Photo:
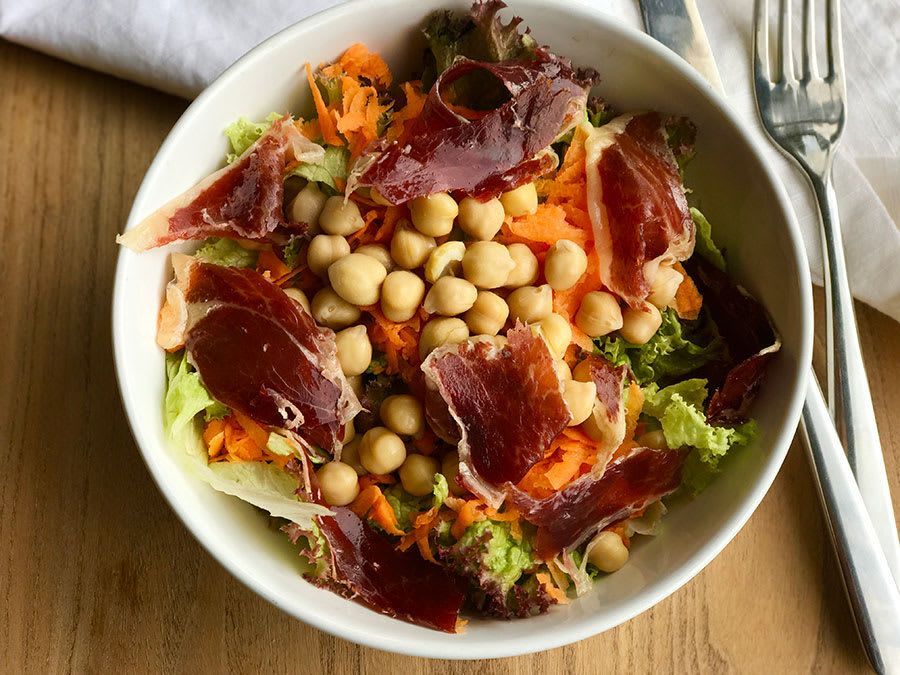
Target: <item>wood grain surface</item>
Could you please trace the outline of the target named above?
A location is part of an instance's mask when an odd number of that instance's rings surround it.
[[[116,251],[114,237],[122,226],[143,175],[158,146],[185,106],[185,102],[0,42],[0,308],[0,663],[0,672],[244,672],[403,673],[724,672],[863,672],[866,668],[842,594],[811,478],[802,452],[795,443],[776,482],[749,524],[704,572],[665,601],[617,629],[567,647],[524,657],[475,663],[442,662],[394,656],[339,640],[290,618],[236,582],[188,534],[155,487],[132,439],[119,401],[112,361],[109,312]],[[900,417],[900,326],[869,308],[859,307],[860,327],[895,497],[900,494]]]

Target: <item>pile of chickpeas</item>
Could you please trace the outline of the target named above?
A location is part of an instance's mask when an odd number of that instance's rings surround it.
[[[388,247],[367,244],[352,251],[346,238],[366,226],[357,204],[340,196],[326,196],[311,182],[288,205],[292,220],[309,224],[314,235],[307,249],[307,266],[328,283],[309,300],[299,288],[285,291],[320,324],[336,331],[337,356],[343,372],[359,393],[362,375],[370,366],[374,352],[359,308],[378,304],[386,318],[397,323],[409,320],[423,307],[430,316],[419,337],[419,354],[424,359],[434,348],[479,336],[501,345],[505,339],[501,332],[508,322],[522,321],[545,340],[564,386],[564,397],[571,414],[570,426],[580,425],[587,434],[598,440],[604,438],[603,415],[597,413],[596,389],[586,366],[571,371],[563,358],[573,338],[568,319],[553,311],[553,292],[571,289],[587,271],[587,255],[579,244],[559,239],[547,252],[543,267],[544,284],[536,285],[541,275],[540,262],[529,247],[520,243],[505,245],[494,240],[506,218],[535,213],[539,202],[534,184],[527,184],[484,202],[468,197],[458,202],[446,192],[415,199],[407,204],[411,218],[399,221]],[[435,458],[407,452],[407,442],[424,432],[424,414],[421,401],[407,394],[387,397],[378,412],[382,423],[357,438],[351,422],[346,426],[341,460],[325,464],[317,473],[324,500],[335,507],[351,503],[359,493],[358,477],[367,473],[388,474],[397,471],[404,490],[421,497],[431,493],[435,474],[441,470],[454,494],[462,492],[455,480],[458,467],[457,453],[446,454],[441,466]],[[643,345],[661,326],[660,309],[671,303],[682,277],[676,270],[661,267],[648,302],[642,309],[621,308],[616,296],[599,290],[586,293],[574,323],[591,338],[617,331],[628,341]],[[439,245],[435,239],[448,236],[458,224],[466,241],[449,240]],[[373,189],[371,198],[377,204],[387,204]]]

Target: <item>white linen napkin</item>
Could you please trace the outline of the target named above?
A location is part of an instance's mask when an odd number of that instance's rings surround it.
[[[227,66],[265,38],[299,20],[342,0],[0,0],[0,36],[70,61],[186,97],[195,96]],[[900,76],[900,0],[869,0],[844,4],[843,28],[849,119],[835,168],[835,178],[853,295],[900,321]],[[753,3],[748,0],[699,0],[698,4],[729,100],[739,115],[760,131],[751,85],[750,52]],[[822,263],[815,202],[799,171],[766,142],[766,147],[787,188],[803,230],[813,278],[821,285]],[[606,0],[599,8],[640,29],[641,25],[636,0]]]

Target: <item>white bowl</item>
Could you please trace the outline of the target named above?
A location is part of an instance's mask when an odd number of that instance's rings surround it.
[[[699,127],[697,155],[689,169],[689,181],[727,250],[731,273],[769,309],[785,345],[753,410],[763,432],[757,442],[739,453],[717,480],[695,500],[678,504],[666,517],[662,535],[637,538],[628,566],[598,582],[591,594],[539,617],[515,621],[473,619],[464,634],[447,635],[393,620],[306,583],[299,575],[296,554],[283,535],[267,526],[266,517],[245,503],[217,492],[183,472],[164,434],[161,409],[164,392],[163,354],[155,344],[156,315],[170,271],[168,249],[138,255],[122,249],[118,262],[113,303],[113,336],[119,385],[134,436],[160,489],[199,542],[242,582],[286,612],[332,634],[383,650],[439,658],[483,658],[516,655],[565,645],[616,626],[657,603],[696,575],[735,535],[763,498],[781,465],[798,422],[805,374],[811,357],[811,292],[801,237],[781,185],[764,160],[756,139],[739,124],[725,102],[684,62],[649,37],[616,22],[584,2],[549,6],[540,0],[514,0],[512,10],[530,25],[537,40],[580,65],[597,67],[603,79],[597,91],[622,110],[653,109],[688,115]],[[369,0],[339,6],[302,21],[266,41],[227,70],[190,106],[168,136],[147,173],[130,213],[128,227],[221,165],[227,147],[221,130],[237,117],[261,118],[272,110],[306,112],[310,108],[302,64],[328,62],[353,42],[363,42],[386,58],[398,79],[409,76],[424,47],[418,31],[425,16],[436,8],[467,9],[463,0]]]

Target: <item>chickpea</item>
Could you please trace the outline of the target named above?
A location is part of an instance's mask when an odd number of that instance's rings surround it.
[[[501,195],[500,200],[507,215],[516,217],[528,214],[533,214],[537,211],[538,201],[536,189],[534,183],[529,183],[504,193]]]
[[[469,338],[473,342],[483,342],[491,345],[496,349],[502,349],[508,345],[508,338],[503,335],[496,335],[480,334]]]
[[[477,297],[478,291],[470,282],[464,279],[447,276],[438,279],[429,291],[424,300],[424,308],[430,314],[440,314],[444,316],[455,316],[469,310],[474,304]]]
[[[347,376],[353,376],[360,375],[366,371],[371,363],[372,355],[372,346],[367,334],[365,326],[357,325],[337,332],[335,336],[335,340],[337,348],[337,357],[343,373]]]
[[[647,298],[648,302],[660,309],[664,309],[672,303],[674,299],[678,289],[684,278],[681,273],[669,266],[660,266],[654,279],[651,285],[651,290],[650,294]]]
[[[312,315],[318,324],[336,330],[342,329],[358,321],[361,314],[359,309],[342,298],[331,288],[326,287],[316,293],[311,303]]]
[[[561,239],[554,243],[547,253],[544,265],[544,273],[548,283],[555,290],[566,290],[575,285],[584,274],[587,268],[587,255],[581,246],[569,240]]]
[[[449,241],[438,246],[431,252],[425,265],[424,272],[426,280],[433,284],[445,276],[458,276],[462,268],[461,263],[466,251],[465,243],[458,241]]]
[[[559,314],[552,313],[538,322],[539,329],[552,354],[558,359],[562,359],[572,341],[573,334],[569,321]]]
[[[301,289],[293,287],[285,288],[285,294],[300,306],[307,314],[311,314],[311,308],[310,303],[305,293]]]
[[[389,396],[382,402],[379,412],[380,417],[385,426],[396,434],[410,436],[416,436],[424,430],[424,412],[422,404],[417,398],[411,395],[402,394]]]
[[[317,472],[317,476],[322,496],[329,505],[336,506],[344,506],[351,503],[359,494],[358,476],[354,468],[344,462],[332,461],[322,466]]]
[[[341,440],[342,445],[345,445],[353,441],[356,436],[356,432],[354,422],[351,418],[344,426],[344,434]]]
[[[321,234],[313,237],[307,250],[307,264],[310,270],[316,274],[324,274],[332,263],[345,256],[350,254],[350,245],[343,236]]]
[[[617,300],[613,295],[602,291],[593,291],[586,294],[583,299],[575,318],[576,325],[590,337],[599,337],[607,334],[622,327],[623,323],[622,313]]]
[[[399,322],[407,321],[414,316],[425,295],[425,284],[420,278],[411,272],[404,270],[396,270],[387,275],[382,285],[381,294],[381,310],[390,321]]]
[[[356,253],[351,253],[335,262],[328,268],[328,277],[335,292],[348,302],[360,306],[367,306],[375,304],[379,301],[382,284],[386,277],[387,273],[384,267],[375,259],[367,255]]]
[[[513,321],[519,320],[525,323],[536,323],[549,316],[552,312],[552,292],[549,285],[545,284],[539,287],[527,286],[515,290],[508,296],[507,301],[510,311],[510,316]]]
[[[622,568],[629,558],[629,552],[622,539],[617,533],[608,530],[600,532],[588,546],[587,551],[588,561],[603,572],[612,573]]]
[[[347,236],[360,230],[365,226],[365,222],[356,203],[347,199],[343,196],[337,195],[327,199],[319,216],[319,224],[323,231],[329,234]]]
[[[434,237],[445,236],[451,232],[454,220],[459,212],[459,208],[455,200],[448,193],[436,193],[431,195],[414,199],[409,204],[410,213],[413,225],[418,231],[427,236]]]
[[[487,241],[492,239],[500,230],[505,218],[505,212],[502,204],[499,199],[494,198],[483,202],[471,197],[466,197],[459,204],[459,223],[462,230],[468,235],[474,239]]]
[[[469,338],[469,330],[465,322],[457,318],[435,318],[426,323],[421,332],[419,340],[419,350],[422,360],[436,348],[446,344],[457,344]]]
[[[354,439],[344,444],[341,450],[340,457],[340,461],[352,467],[358,476],[362,476],[369,472],[361,465],[359,457],[359,448],[361,441],[361,437],[355,437]]]
[[[434,476],[438,473],[439,467],[438,461],[434,458],[419,454],[409,454],[398,471],[403,488],[413,496],[423,497],[432,493],[434,482]]]
[[[636,439],[637,444],[641,447],[663,450],[667,450],[668,448],[667,442],[664,434],[662,430],[655,430],[644,433]]]
[[[623,314],[623,322],[619,332],[625,340],[634,344],[644,344],[649,341],[660,327],[662,320],[660,312],[655,306],[649,303],[645,303],[642,308],[637,309],[628,307]]]
[[[563,397],[571,416],[568,426],[575,426],[584,423],[592,412],[596,397],[596,385],[592,382],[582,382],[575,380],[567,380],[564,384],[564,390]]]
[[[406,458],[406,448],[401,438],[395,433],[384,427],[375,427],[364,433],[359,446],[359,455],[362,466],[370,473],[382,475],[390,473],[400,467]]]
[[[554,360],[554,369],[559,380],[563,382],[573,379],[572,371],[566,362],[561,359]]]
[[[509,308],[505,300],[496,294],[489,291],[479,291],[474,304],[465,314],[465,321],[470,331],[475,334],[496,335],[503,327],[509,315]]]
[[[506,247],[499,243],[491,241],[480,241],[472,244],[468,247],[462,260],[463,276],[480,289],[489,289],[501,287],[506,283],[510,273],[515,268],[515,263]]]
[[[405,269],[412,269],[422,266],[436,246],[434,238],[424,235],[417,230],[407,221],[401,221],[396,227],[391,241],[390,250],[391,256],[398,265]]]
[[[308,225],[310,233],[317,233],[320,229],[318,225],[319,218],[327,199],[326,195],[322,193],[315,182],[309,182],[296,196],[289,205],[289,217],[292,222],[304,223]]]
[[[459,454],[455,451],[451,451],[444,456],[441,463],[441,470],[447,481],[450,493],[455,496],[459,496],[465,494],[466,490],[458,484],[457,479],[459,468]]]
[[[507,247],[509,253],[514,263],[514,267],[508,276],[505,287],[516,288],[532,284],[537,279],[539,271],[538,261],[535,255],[527,245],[520,243],[514,243]]]
[[[359,254],[366,255],[375,259],[384,266],[386,271],[390,272],[394,269],[395,265],[386,247],[376,244],[369,244],[358,247],[355,252]]]

